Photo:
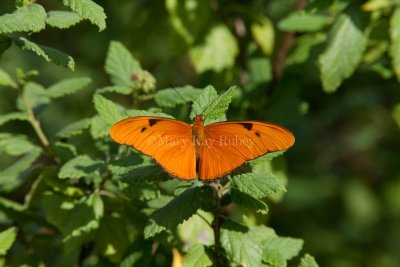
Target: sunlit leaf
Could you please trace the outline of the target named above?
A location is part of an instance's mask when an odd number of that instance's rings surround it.
[[[187,102],[192,102],[201,94],[202,90],[194,88],[195,87],[189,86],[183,86],[185,87],[170,88],[157,91],[155,95],[155,100],[158,105],[162,107],[174,107],[180,104],[183,104]]]
[[[299,267],[318,267],[318,265],[315,260],[311,255],[307,254],[302,257],[300,262]]]
[[[45,10],[42,5],[31,3],[33,4],[26,5],[22,7],[17,8],[13,13],[0,16],[0,33],[23,32],[39,32],[45,28],[45,22],[47,15]]]
[[[207,254],[204,246],[202,245],[195,245],[190,248],[188,252],[185,256],[183,262],[183,266],[186,267],[205,267],[212,266],[212,262],[209,255]]]
[[[16,238],[17,234],[17,229],[16,227],[12,227],[0,232],[0,255],[6,255],[7,252],[10,248],[14,242]]]
[[[360,62],[367,43],[367,38],[364,32],[363,25],[363,17],[356,11],[341,14],[335,23],[330,33],[330,36],[328,40],[328,45],[324,52],[319,56],[319,65],[324,91],[330,93],[335,91],[340,86],[344,79],[349,78],[355,70]]]
[[[79,23],[82,19],[77,13],[66,11],[49,11],[48,14],[47,12],[48,16],[46,19],[46,24],[51,25],[49,26],[55,27],[61,29],[66,29]]]
[[[93,24],[97,26],[100,32],[106,28],[106,24],[105,20],[107,16],[104,12],[104,10],[101,6],[90,0],[63,0],[64,5],[68,6],[82,18],[87,19]]]
[[[66,95],[72,94],[86,87],[91,81],[91,79],[89,78],[83,77],[85,78],[74,78],[61,80],[61,81],[54,84],[47,89],[47,95],[52,98],[58,98],[62,97]]]
[[[116,85],[124,86],[132,88],[136,83],[132,80],[132,75],[137,72],[141,70],[140,64],[132,55],[127,49],[124,45],[119,42],[115,41],[111,41],[108,49],[105,66],[105,71],[110,75],[112,83]]]
[[[235,62],[235,59],[239,52],[238,44],[235,38],[226,26],[220,25],[211,29],[206,38],[204,43],[194,46],[190,51],[189,55],[192,63],[198,73],[202,73],[209,70],[220,72],[225,69],[233,66]]]

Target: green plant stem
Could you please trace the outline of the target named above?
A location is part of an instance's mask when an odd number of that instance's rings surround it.
[[[214,246],[214,262],[216,267],[218,267],[222,266],[220,248],[221,250],[220,239],[220,233],[221,223],[220,219],[221,203],[221,192],[220,188],[221,186],[219,182],[214,182],[210,185],[212,186],[214,190],[215,204],[214,214],[214,218],[212,226],[213,226],[214,238],[215,245]]]

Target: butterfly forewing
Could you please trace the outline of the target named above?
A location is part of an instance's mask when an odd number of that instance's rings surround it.
[[[220,178],[228,174],[249,160],[254,159],[267,153],[275,151],[286,150],[294,144],[294,137],[292,133],[283,127],[274,124],[255,121],[240,121],[238,122],[224,122],[207,125],[204,130],[205,134],[205,140],[202,146],[200,155],[199,178],[204,180]]]
[[[192,127],[188,124],[181,121],[159,117],[145,116],[124,119],[114,124],[110,131],[111,138],[118,143],[128,145],[133,147],[139,151],[151,157],[167,171],[171,175],[183,179],[196,179],[196,167],[195,148],[192,139]]]

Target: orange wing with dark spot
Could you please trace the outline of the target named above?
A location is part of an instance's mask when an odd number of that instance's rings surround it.
[[[199,167],[199,178],[203,180],[209,180],[219,178],[228,174],[248,161],[254,159],[270,152],[285,150],[291,147],[294,143],[295,139],[292,133],[283,127],[270,123],[255,121],[239,121],[237,122],[223,122],[211,124],[205,127],[205,141],[201,148]]]
[[[181,121],[159,117],[144,116],[133,117],[122,120],[113,125],[110,131],[111,138],[118,143],[128,145],[133,147],[139,151],[153,158],[167,172],[172,176],[187,180],[196,178],[196,167],[195,148],[192,139],[192,127],[188,124]]]

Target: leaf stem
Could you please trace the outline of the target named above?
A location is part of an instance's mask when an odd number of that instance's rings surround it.
[[[214,182],[210,184],[214,190],[215,204],[214,215],[214,219],[212,225],[213,226],[214,238],[215,245],[214,246],[214,262],[216,267],[221,267],[222,265],[220,249],[221,249],[220,240],[220,233],[221,223],[220,219],[221,203],[221,194],[222,190],[220,190],[222,185],[218,182]]]

